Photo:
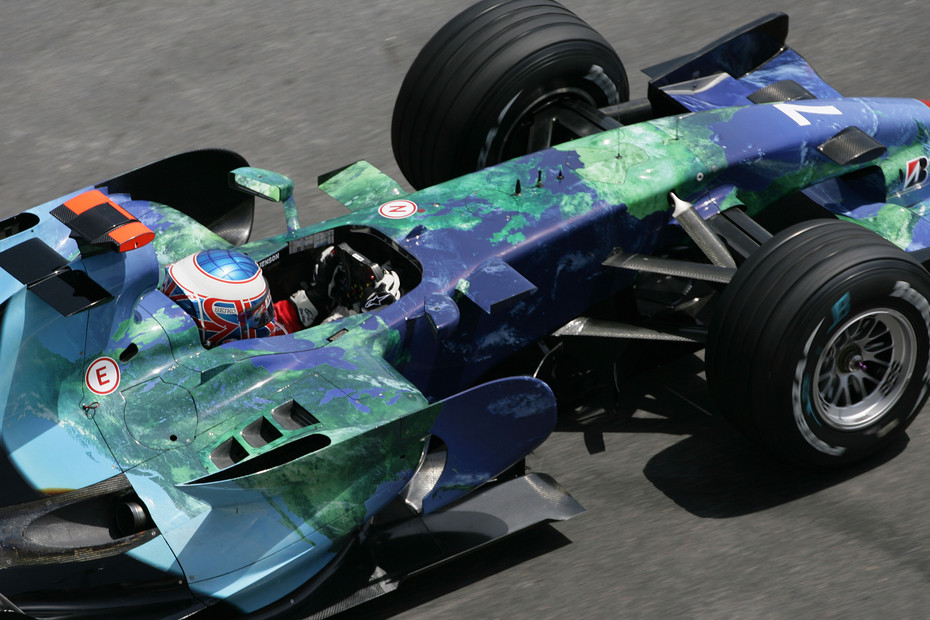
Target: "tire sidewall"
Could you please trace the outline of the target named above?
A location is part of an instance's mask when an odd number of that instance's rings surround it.
[[[789,395],[791,416],[767,416],[760,423],[771,422],[782,427],[768,429],[784,436],[785,446],[807,453],[812,461],[837,462],[852,461],[872,452],[904,431],[919,411],[926,398],[930,373],[930,288],[925,275],[915,273],[920,267],[899,261],[880,261],[879,265],[867,264],[853,268],[798,304],[799,311],[787,334],[772,334],[783,343],[785,354],[773,359],[772,372],[779,377],[771,385],[779,392]],[[916,342],[915,364],[910,376],[898,376],[896,380],[909,382],[892,407],[871,424],[855,430],[839,430],[823,420],[815,403],[819,396],[814,373],[827,344],[849,319],[863,313],[882,308],[896,310],[904,316],[914,331]],[[769,402],[784,402],[778,397]]]

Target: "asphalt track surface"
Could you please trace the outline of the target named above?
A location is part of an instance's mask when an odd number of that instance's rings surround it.
[[[629,415],[594,415],[565,423],[530,459],[531,468],[554,475],[588,510],[569,522],[542,526],[408,582],[398,591],[343,617],[418,619],[505,618],[920,618],[930,609],[930,490],[924,479],[930,468],[930,415],[923,414],[895,449],[853,470],[827,474],[795,471],[771,460],[720,421],[708,395],[698,356],[688,355],[623,387]],[[0,4],[0,214],[6,216],[166,155],[214,145],[241,151],[251,163],[293,177],[304,223],[341,213],[342,207],[315,189],[316,176],[362,158],[399,178],[389,142],[391,109],[403,74],[424,41],[465,3],[418,0],[344,0],[340,2],[192,2],[13,0]],[[755,1],[569,0],[567,5],[599,29],[617,48],[628,68],[634,98],[645,94],[646,81],[638,69],[699,48],[723,33],[768,12],[782,10],[793,18],[789,41],[837,89],[847,95],[928,97],[925,3],[912,0],[895,2]],[[283,217],[274,206],[262,206],[256,235],[283,229]]]

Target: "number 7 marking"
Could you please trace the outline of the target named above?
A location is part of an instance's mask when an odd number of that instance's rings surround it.
[[[833,105],[821,106],[823,105],[809,105],[789,103],[779,103],[774,106],[790,118],[800,126],[808,126],[812,123],[803,115],[842,115],[842,112]]]

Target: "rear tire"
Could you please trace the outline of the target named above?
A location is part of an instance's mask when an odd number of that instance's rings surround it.
[[[528,153],[527,125],[533,115],[558,100],[569,99],[591,107],[602,107],[627,101],[629,94],[627,77],[620,59],[604,38],[573,13],[554,0],[484,0],[463,11],[439,30],[421,50],[408,72],[396,100],[392,124],[392,142],[396,160],[407,181],[419,189]]]
[[[705,355],[708,385],[726,417],[744,432],[795,463],[819,466],[845,465],[874,454],[903,433],[926,401],[930,374],[930,276],[922,266],[890,242],[854,223],[826,220],[797,224],[773,237],[744,263],[724,292],[710,331]]]

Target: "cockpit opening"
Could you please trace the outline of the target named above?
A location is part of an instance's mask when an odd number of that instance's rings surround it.
[[[370,227],[350,227],[346,226],[320,232],[290,242],[287,248],[259,261],[270,287],[277,320],[290,332],[339,319],[345,316],[372,311],[392,303],[419,284],[422,276],[421,266],[410,255],[391,240]]]

